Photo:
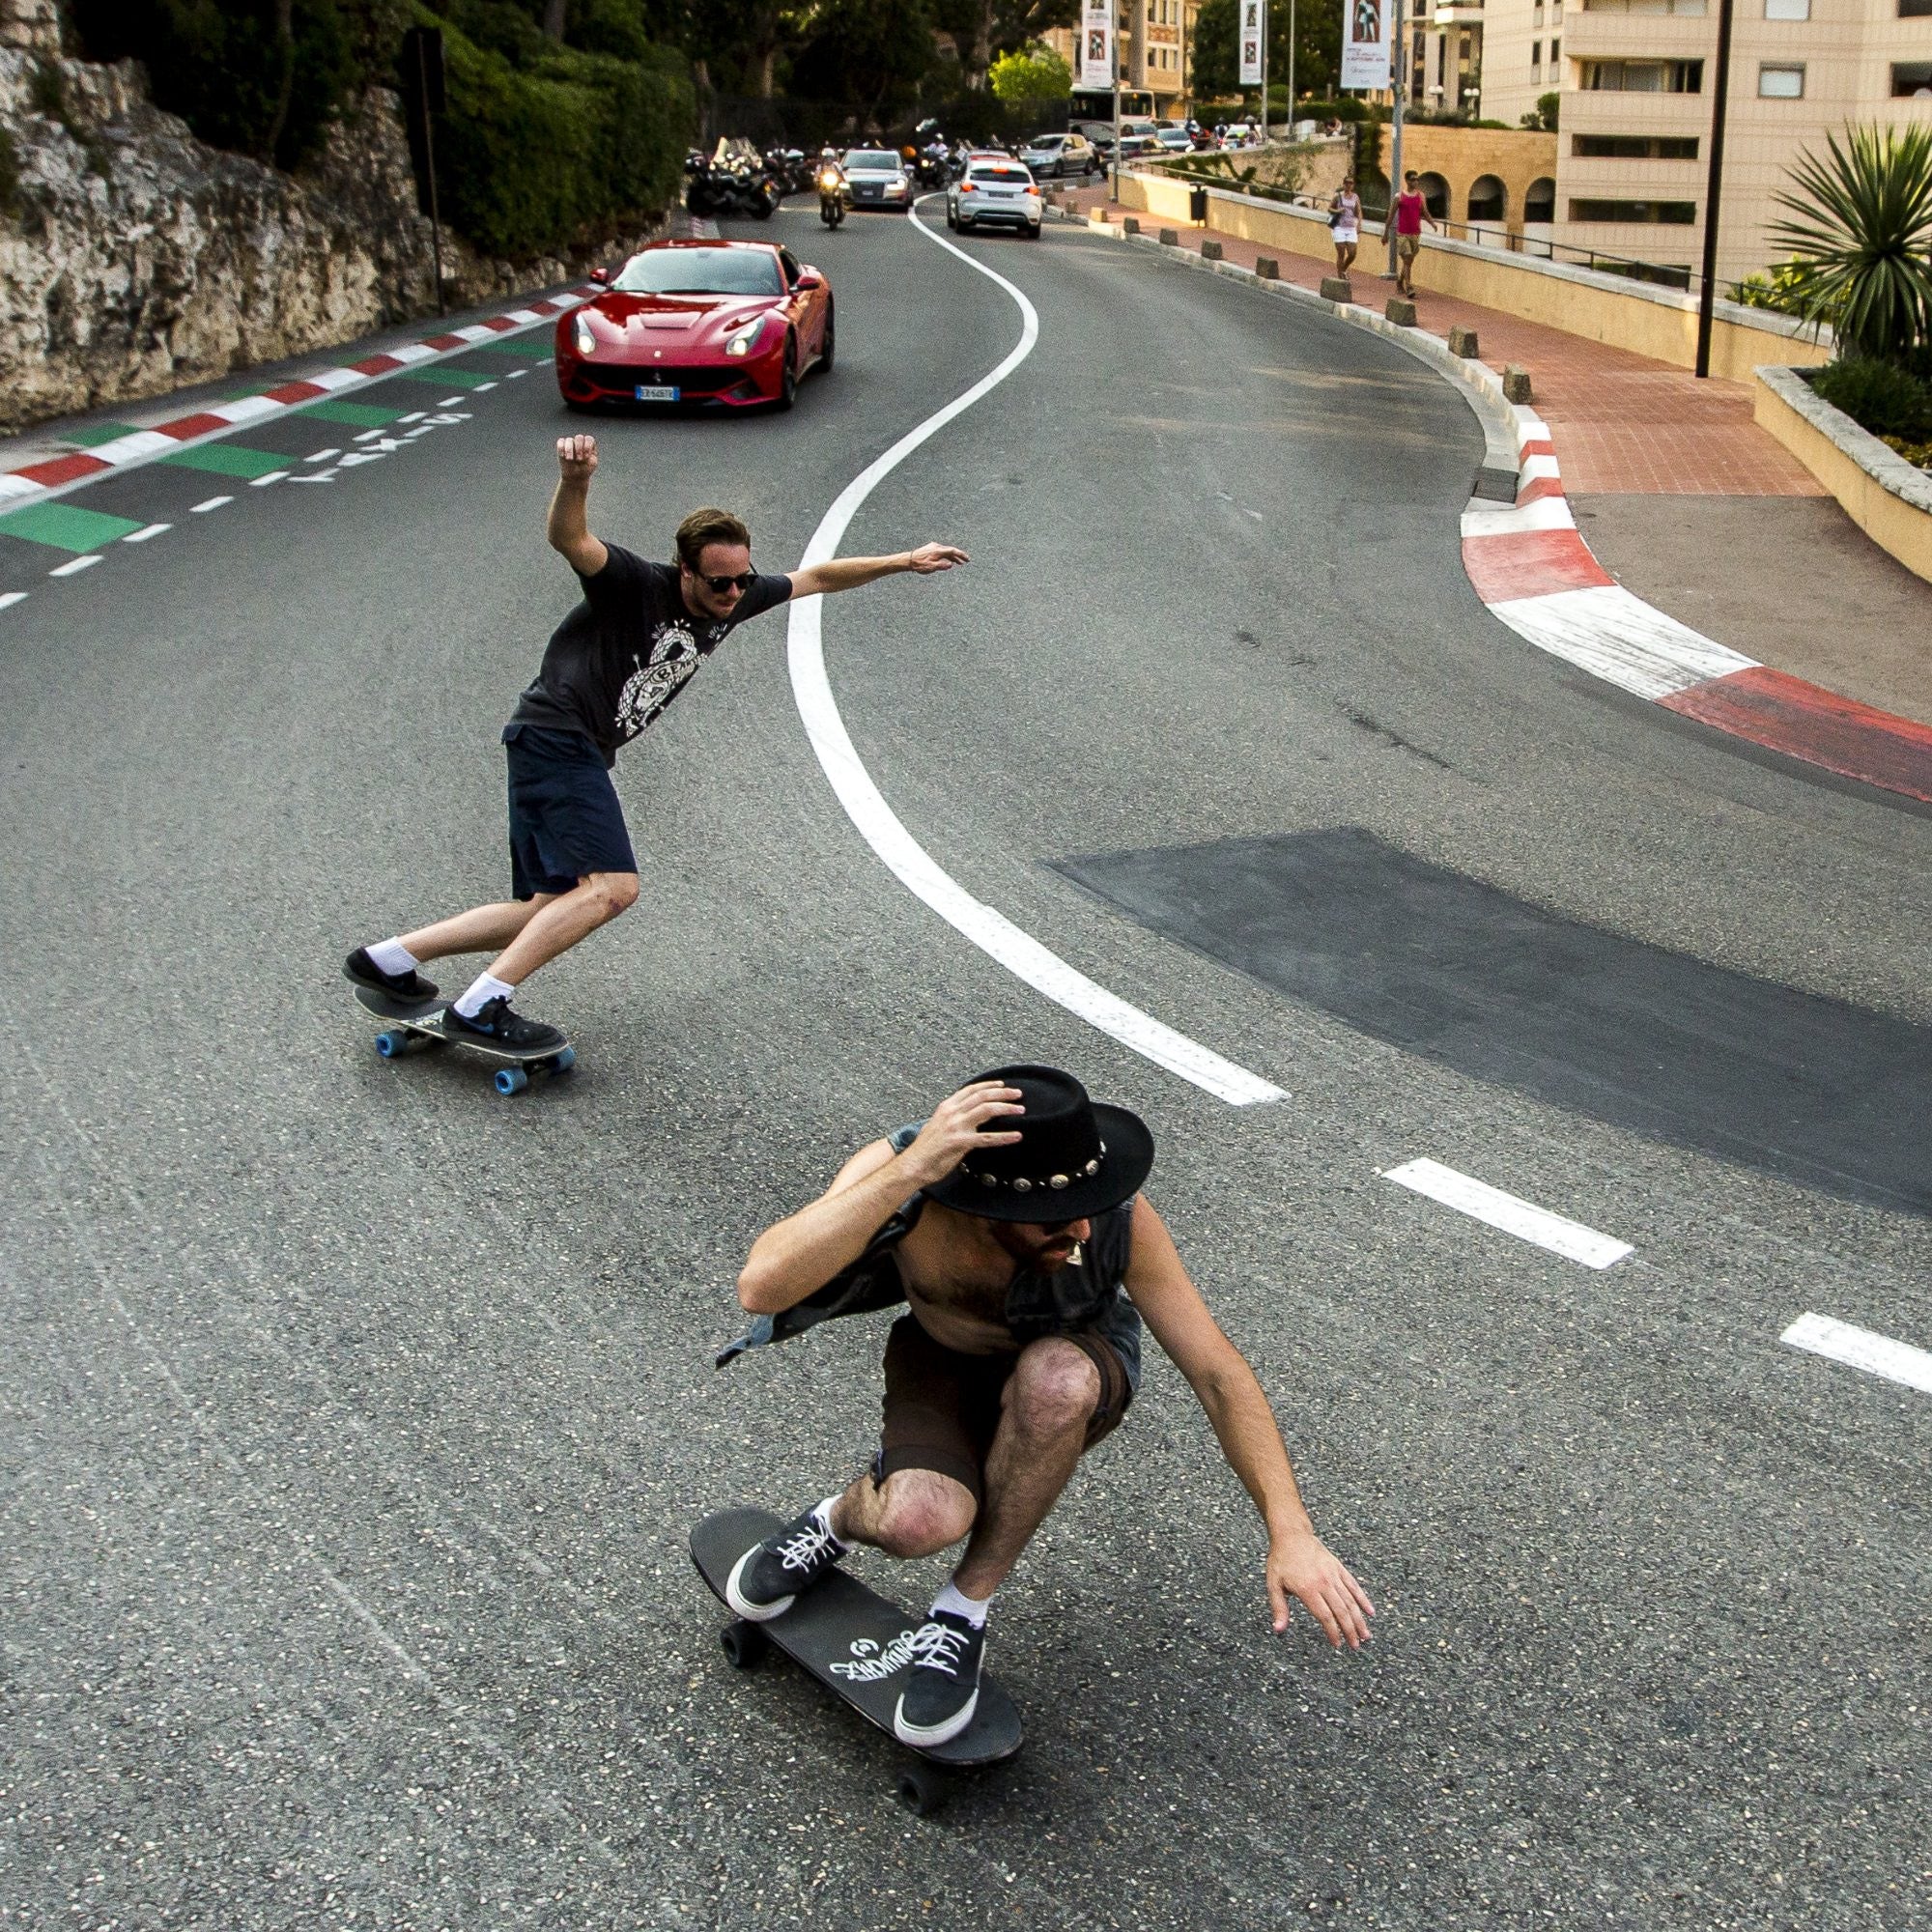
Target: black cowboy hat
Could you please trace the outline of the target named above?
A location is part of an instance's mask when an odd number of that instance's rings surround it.
[[[1079,1081],[1057,1067],[1016,1064],[975,1075],[973,1084],[994,1082],[1019,1090],[1025,1112],[1020,1116],[999,1116],[986,1122],[983,1131],[1019,1131],[1022,1140],[972,1152],[951,1175],[923,1190],[929,1200],[981,1218],[1052,1226],[1094,1216],[1132,1199],[1153,1165],[1153,1139],[1144,1122],[1124,1108],[1092,1101]]]

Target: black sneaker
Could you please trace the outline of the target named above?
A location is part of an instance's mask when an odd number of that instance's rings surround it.
[[[960,1734],[973,1722],[985,1642],[985,1630],[949,1612],[937,1611],[913,1636],[915,1660],[895,1712],[894,1732],[900,1741],[923,1749],[940,1745]]]
[[[401,974],[385,973],[376,965],[366,948],[358,948],[348,955],[343,966],[344,975],[354,982],[380,991],[392,998],[407,1002],[434,1003],[438,996],[438,987],[412,969]]]
[[[726,1581],[726,1603],[740,1617],[758,1622],[774,1619],[790,1607],[797,1595],[814,1585],[837,1564],[843,1551],[821,1524],[815,1507],[746,1552],[733,1568]]]
[[[474,1017],[461,1014],[453,1003],[443,1009],[442,1022],[444,1033],[464,1036],[522,1053],[537,1054],[562,1048],[566,1042],[564,1033],[550,1024],[526,1019],[513,1011],[506,997],[500,996],[485,1003]]]

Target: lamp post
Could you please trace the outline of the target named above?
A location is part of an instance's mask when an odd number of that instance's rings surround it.
[[[1716,283],[1721,179],[1728,93],[1728,74],[1734,0],[1719,0],[1718,42],[1716,53],[1716,92],[1713,105],[1704,221],[1702,269],[1694,375],[1699,378],[1709,377]]]
[[[1403,111],[1406,81],[1404,0],[1393,0],[1392,20],[1392,117],[1389,188],[1384,221],[1388,278],[1395,279],[1398,273],[1396,219],[1396,204],[1403,177],[1402,158]]]

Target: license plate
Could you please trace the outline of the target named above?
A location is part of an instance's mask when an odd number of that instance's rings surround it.
[[[642,402],[677,403],[680,399],[680,390],[677,386],[658,384],[639,384],[635,390],[636,400]]]

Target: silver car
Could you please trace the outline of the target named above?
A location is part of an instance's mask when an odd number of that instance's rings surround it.
[[[856,149],[847,151],[841,163],[854,208],[911,208],[917,189],[911,172],[899,154],[893,150]]]
[[[1037,179],[1049,178],[1061,179],[1070,174],[1091,175],[1100,166],[1098,155],[1089,140],[1079,132],[1043,134],[1027,143],[1018,156]]]

